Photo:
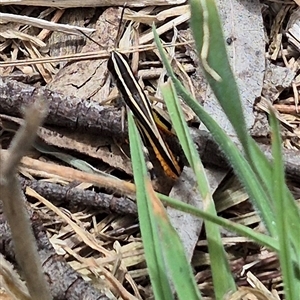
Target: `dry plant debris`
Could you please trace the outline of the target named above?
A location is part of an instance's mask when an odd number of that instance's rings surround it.
[[[128,148],[126,141],[127,130],[122,131],[121,113],[118,107],[118,93],[113,88],[106,64],[109,51],[114,48],[121,8],[110,7],[101,9],[94,7],[95,1],[86,1],[87,8],[77,8],[77,1],[64,1],[64,9],[50,8],[50,1],[18,1],[18,5],[12,5],[12,1],[2,1],[0,9],[2,20],[8,18],[0,28],[0,85],[5,95],[0,95],[1,148],[6,149],[14,133],[22,123],[22,106],[28,106],[35,98],[37,93],[43,94],[50,102],[49,114],[44,125],[38,131],[38,139],[33,150],[21,160],[20,180],[24,192],[30,204],[30,219],[44,258],[50,262],[43,266],[51,273],[57,267],[57,278],[53,280],[56,296],[66,294],[65,299],[82,299],[82,290],[87,290],[91,299],[102,299],[99,295],[105,295],[103,299],[150,299],[152,293],[148,278],[138,224],[133,185],[127,182],[132,176]],[[265,40],[258,39],[267,57],[262,92],[250,98],[250,110],[255,100],[255,124],[251,130],[253,136],[263,143],[269,144],[269,132],[266,119],[267,103],[271,102],[281,123],[291,190],[299,201],[300,195],[299,160],[295,159],[300,149],[300,120],[299,105],[300,73],[299,2],[262,1],[257,10],[262,12]],[[119,47],[127,53],[132,53],[133,66],[142,80],[147,93],[158,101],[161,97],[157,88],[165,74],[152,43],[153,37],[149,26],[154,20],[165,41],[174,45],[168,48],[175,71],[184,84],[199,101],[205,100],[206,88],[200,77],[196,58],[193,53],[188,26],[189,13],[187,4],[178,6],[182,1],[143,2],[140,9],[132,9],[138,4],[134,1],[128,1],[125,16],[128,23]],[[280,299],[282,286],[276,255],[242,238],[224,230],[224,242],[239,289],[235,295],[229,295],[229,299]],[[219,213],[223,216],[263,231],[258,217],[249,203],[247,196],[233,176],[229,173],[217,189],[215,199]],[[201,231],[197,244],[190,246],[195,277],[203,294],[209,299],[212,295],[212,285],[205,236]],[[1,245],[8,245],[0,250],[7,260],[14,261],[10,235],[2,214],[0,219]],[[201,149],[210,149],[207,135],[191,128],[196,134],[195,141],[200,139],[204,145]],[[77,31],[93,31],[91,37],[104,47],[101,49]],[[235,28],[236,35],[226,39],[233,50],[240,32]],[[186,108],[187,120],[192,122],[194,117]],[[79,282],[75,289],[70,287],[73,281]],[[109,6],[119,6],[119,3],[109,1]],[[160,4],[173,4],[165,7],[153,6]],[[111,176],[99,175],[99,170]],[[16,297],[16,292],[8,288]],[[76,166],[77,170],[66,165]]]

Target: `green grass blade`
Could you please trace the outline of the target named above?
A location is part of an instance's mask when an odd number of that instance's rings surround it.
[[[218,73],[223,78],[221,82],[214,80],[204,68],[208,80],[223,109],[236,131],[250,162],[251,167],[253,167],[255,173],[259,175],[260,180],[264,185],[265,189],[268,191],[266,200],[269,200],[269,209],[273,209],[272,192],[272,178],[271,174],[272,170],[270,162],[266,158],[253,140],[248,134],[243,119],[242,110],[240,106],[240,98],[237,87],[227,58],[224,54],[226,51],[222,32],[222,28],[219,19],[215,1],[211,0],[191,0],[191,26],[194,35],[198,54],[203,48],[203,43],[205,43],[205,35],[203,35],[204,30],[200,30],[207,20],[208,31],[210,37],[209,46],[209,50],[207,58],[207,64]],[[297,224],[297,220],[299,220],[299,212],[296,208],[294,200],[289,191],[285,190],[289,194],[288,199],[289,203],[294,206],[294,210],[289,211],[291,221],[293,219],[293,224]],[[292,234],[294,242],[299,239],[298,234],[293,231]],[[207,14],[206,18],[203,16]]]
[[[208,181],[202,164],[195,146],[190,135],[189,130],[187,125],[176,93],[170,80],[160,86],[161,91],[166,105],[170,116],[171,116],[172,123],[181,146],[190,165],[196,175],[200,193],[202,198],[206,198],[210,192],[209,182]]]
[[[207,26],[209,37],[207,62],[209,66],[219,74],[222,80],[218,82],[203,68],[208,81],[226,115],[236,131],[245,151],[246,156],[252,169],[258,176],[258,180],[266,191],[266,196],[265,200],[269,202],[263,205],[268,208],[270,216],[269,220],[273,219],[274,212],[273,209],[274,205],[273,201],[272,176],[272,166],[255,142],[249,135],[245,126],[238,89],[226,55],[226,51],[222,29],[219,18],[216,5],[214,0],[190,0],[191,10],[191,26],[195,39],[197,51],[200,53],[200,61],[205,62],[201,56],[201,52],[205,46],[207,35],[205,37],[205,26]],[[291,194],[286,186],[285,190],[287,202],[295,208],[286,212],[289,216],[290,224],[294,224],[293,229],[290,230],[290,234],[295,245],[299,240],[299,234],[297,225],[299,222],[299,211]],[[270,230],[271,224],[263,216],[263,221]],[[259,210],[260,216],[266,214],[254,203]]]
[[[253,162],[257,171],[256,174],[258,174],[265,187],[268,192],[268,194],[273,195],[273,167],[272,165],[252,138],[248,141],[253,144],[250,148],[250,151],[252,151],[251,157],[257,157]],[[285,183],[285,196],[287,203],[288,207],[291,207],[291,209],[285,211],[286,217],[289,221],[289,234],[293,244],[298,245],[295,249],[300,249],[299,229],[300,211],[296,204],[295,200],[293,196],[288,188]],[[273,196],[269,199],[269,203],[273,210],[274,205],[275,205]],[[299,257],[299,266],[300,264],[300,255]]]
[[[254,171],[259,177],[258,179],[264,187],[263,188],[267,191],[265,199],[269,202],[264,205],[269,206],[268,211],[273,214],[272,192],[271,175],[271,165],[253,140],[248,134],[243,117],[240,98],[237,86],[226,55],[226,51],[224,39],[215,1],[211,0],[190,0],[191,10],[191,26],[195,39],[197,51],[203,64],[207,63],[210,67],[220,75],[222,81],[216,81],[204,67],[204,69],[207,79],[220,104],[237,133],[238,137],[242,144],[250,164]],[[203,50],[206,44],[210,47],[205,60],[203,57]],[[297,221],[297,215],[291,212],[293,220]],[[207,35],[209,35],[209,42],[207,42]],[[270,229],[270,224],[265,225]],[[293,197],[289,197],[291,203]],[[265,224],[267,220],[263,218]]]
[[[197,51],[206,77],[217,99],[236,132],[239,139],[245,150],[247,151],[248,147],[248,134],[237,85],[227,57],[227,53],[224,42],[225,41],[216,5],[214,0],[190,0],[191,16],[190,24],[194,37]],[[220,77],[219,81],[212,76],[212,72],[216,72]]]
[[[285,191],[285,180],[284,165],[282,157],[280,132],[279,125],[275,115],[272,109],[270,109],[270,123],[272,130],[272,143],[273,165],[273,193],[276,215],[276,223],[277,227],[279,244],[280,248],[279,255],[280,262],[283,279],[285,294],[285,299],[290,300],[296,299],[299,295],[299,284],[300,284],[295,275],[292,257],[295,255],[294,251],[295,249],[291,243],[290,237],[288,233],[290,232],[289,219],[287,218],[286,211],[293,209],[288,203]],[[300,224],[298,227],[298,233],[300,233]],[[296,251],[299,256],[299,247]]]
[[[141,148],[141,139],[132,116],[131,112],[128,112],[128,127],[129,131],[130,147],[136,190],[138,213],[146,260],[153,291],[156,299],[173,299],[173,297],[168,278],[165,266],[161,244],[159,237],[158,230],[153,213],[150,199],[146,189],[147,175],[147,170],[145,165],[143,152]]]
[[[234,232],[238,234],[249,238],[256,242],[260,245],[264,246],[274,251],[278,252],[279,248],[278,241],[271,237],[267,235],[256,232],[252,229],[246,226],[239,224],[233,222],[224,218],[220,217],[198,209],[190,205],[169,197],[165,195],[159,194],[159,197],[166,205],[193,215],[208,221],[213,222],[218,225],[223,227],[230,231]]]
[[[152,285],[156,299],[173,299],[170,287],[168,276],[173,283],[179,299],[202,299],[190,265],[187,260],[179,237],[177,233],[173,228],[166,214],[165,209],[156,195],[147,176],[147,172],[142,151],[139,145],[140,141],[138,132],[136,129],[135,124],[130,113],[128,120],[131,152],[135,182],[137,191],[137,200],[140,225],[148,268]]]
[[[263,245],[267,244],[279,253],[283,273],[287,299],[296,299],[300,291],[300,261],[299,251],[300,247],[299,231],[300,211],[284,180],[284,169],[281,157],[279,132],[275,139],[275,145],[273,146],[274,164],[269,162],[258,146],[248,133],[243,114],[238,89],[226,55],[224,39],[216,5],[214,0],[190,0],[191,8],[191,25],[200,59],[205,75],[220,104],[236,132],[245,152],[245,158],[225,133],[218,125],[189,94],[176,77],[159,42],[158,37],[154,31],[156,43],[165,66],[173,82],[177,92],[194,111],[213,136],[215,140],[225,154],[242,184],[243,184],[250,198],[267,229],[272,237],[257,234],[252,230],[225,220],[207,212],[202,212],[185,204],[173,202],[169,199],[171,206],[200,216],[225,227],[240,233],[253,239]]]
[[[216,215],[216,212],[205,171],[191,137],[176,93],[171,82],[169,81],[160,87],[170,116],[172,116],[172,123],[184,152],[195,174],[199,191],[203,202],[204,209],[211,214]],[[205,226],[209,252],[210,256],[212,274],[216,299],[220,299],[224,297],[225,294],[236,289],[234,280],[230,271],[229,265],[223,245],[219,229],[217,225],[212,222],[206,221]]]
[[[249,164],[231,140],[215,121],[212,117],[208,115],[205,111],[191,96],[176,77],[162,47],[158,36],[154,29],[154,38],[156,43],[162,60],[167,71],[173,82],[177,92],[191,108],[207,128],[212,134],[216,142],[222,150],[235,171],[242,184],[243,184],[253,203],[257,208],[261,216],[263,221],[271,235],[276,237],[275,217],[270,203],[266,200],[269,196],[257,176],[254,172]]]
[[[199,289],[195,281],[191,267],[185,255],[184,248],[176,231],[171,224],[164,207],[151,186],[150,186],[148,190],[153,208],[153,212],[159,231],[159,236],[164,254],[165,261],[171,279],[174,284],[175,289],[177,293],[178,299],[186,300],[187,299],[196,300],[201,299]]]

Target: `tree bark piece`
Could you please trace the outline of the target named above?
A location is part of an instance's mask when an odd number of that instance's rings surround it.
[[[101,193],[97,193],[93,191],[76,188],[71,188],[67,186],[62,186],[58,184],[43,181],[31,180],[24,179],[23,177],[19,177],[23,189],[24,191],[27,186],[30,187],[43,197],[52,202],[63,202],[67,203],[72,207],[80,205],[84,205],[96,209],[104,209],[108,211],[111,211],[122,214],[128,214],[137,215],[137,209],[136,204],[132,201],[125,197],[120,197],[118,198],[112,195]]]
[[[0,97],[0,113],[20,117],[22,116],[23,108],[34,102],[39,97],[49,100],[49,113],[45,121],[46,124],[69,128],[71,130],[80,130],[82,133],[88,131],[95,134],[111,136],[112,135],[117,136],[124,139],[127,135],[127,133],[122,131],[121,124],[121,114],[116,108],[110,107],[105,107],[95,102],[76,98],[74,97],[66,97],[59,93],[49,91],[43,87],[35,87],[12,80],[0,78],[0,88],[1,92]]]
[[[106,106],[102,106],[98,103],[72,97],[66,97],[60,93],[51,92],[43,87],[35,87],[12,80],[6,79],[0,77],[0,89],[3,93],[0,93],[0,113],[6,114],[19,117],[22,115],[22,107],[27,106],[35,101],[38,94],[39,94],[50,102],[49,109],[49,113],[45,121],[46,124],[69,128],[71,130],[78,130],[82,132],[89,132],[113,137],[117,139],[124,139],[128,137],[127,126],[122,131],[121,120],[121,114],[119,110],[115,108]],[[197,146],[199,153],[204,164],[210,164],[222,168],[228,167],[223,154],[215,143],[210,133],[205,131],[192,128],[191,132],[193,139]],[[287,174],[295,181],[300,182],[300,161],[298,158],[299,152],[285,149],[283,151],[286,170]],[[258,143],[266,155],[271,158],[271,149],[269,145],[262,144]],[[174,142],[170,145],[175,148],[175,153],[179,153],[179,147]]]

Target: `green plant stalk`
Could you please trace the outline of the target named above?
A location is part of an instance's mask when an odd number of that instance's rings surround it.
[[[265,181],[271,177],[266,176],[264,167],[267,167],[268,162],[262,153],[258,154],[256,145],[248,133],[242,108],[240,96],[236,82],[227,57],[222,28],[216,5],[214,0],[190,0],[191,10],[191,26],[196,44],[196,48],[203,66],[205,65],[206,61],[208,65],[220,75],[220,81],[215,80],[205,68],[203,68],[206,78],[215,94],[218,101],[236,132],[245,152],[246,157],[254,171],[259,175],[264,188],[268,190],[267,198],[270,204],[269,211],[273,206],[271,198],[272,190],[270,186]],[[205,61],[201,54],[207,43],[209,47],[206,60]],[[202,23],[202,31],[199,28]],[[209,40],[207,36],[209,34]]]
[[[270,233],[276,237],[277,231],[272,229],[276,223],[271,221],[275,220],[272,181],[272,166],[266,157],[256,143],[248,133],[245,125],[238,88],[236,83],[227,58],[225,48],[224,39],[216,5],[214,0],[191,0],[191,25],[195,39],[196,45],[203,67],[207,79],[220,104],[234,128],[244,149],[246,157],[254,173],[258,175],[257,179],[266,193],[264,199],[268,202],[263,204],[264,208],[257,205],[258,201],[253,201]],[[294,208],[286,212],[290,221],[288,226],[293,245],[299,245],[299,229],[298,227],[300,215],[300,211],[297,207],[293,197],[286,185],[285,191],[287,202]],[[205,68],[206,63],[221,76],[221,81],[216,81]],[[205,48],[205,44],[209,46],[206,59],[201,54]],[[207,32],[210,37],[207,44]],[[269,215],[268,219],[265,215]]]
[[[143,153],[141,149],[141,139],[130,111],[128,111],[128,123],[130,146],[136,191],[138,213],[145,254],[150,278],[154,294],[156,299],[173,299],[172,293],[167,275],[160,241],[158,237],[158,230],[153,213],[146,187],[147,170],[145,165]]]
[[[217,71],[223,80],[219,82],[213,79],[208,72],[204,69],[207,79],[215,94],[220,104],[234,128],[244,149],[247,158],[255,173],[259,175],[259,180],[264,187],[268,192],[266,193],[269,207],[267,211],[274,213],[273,210],[274,204],[271,196],[273,192],[272,187],[272,168],[270,163],[253,139],[248,135],[243,116],[243,112],[240,103],[240,98],[237,86],[227,58],[224,55],[226,52],[222,30],[215,1],[211,0],[191,0],[191,27],[194,28],[193,32],[195,39],[198,53],[201,53],[205,44],[205,30],[199,30],[199,25],[207,23],[209,35],[209,49],[207,57],[207,63],[213,69]],[[294,206],[294,209],[288,212],[290,221],[290,226],[296,228],[299,218],[299,211],[296,207],[295,202],[289,190],[286,187],[286,191],[289,203]],[[291,230],[291,234],[294,244],[299,239],[297,230]],[[270,227],[268,224],[266,224],[269,229]]]
[[[193,31],[195,38],[198,53],[202,52],[205,39],[204,30],[199,30],[199,24],[203,24],[207,23],[210,40],[209,41],[209,49],[207,61],[211,68],[217,71],[222,79],[219,83],[204,69],[207,79],[215,94],[220,104],[237,133],[251,166],[256,174],[258,174],[261,182],[268,191],[266,200],[270,201],[268,211],[273,211],[272,195],[271,172],[271,165],[253,140],[249,135],[246,128],[238,90],[235,80],[228,61],[224,56],[226,52],[222,30],[218,15],[217,8],[214,0],[190,0],[192,14],[191,19],[191,27],[195,29]],[[292,212],[291,220],[297,220],[297,216]],[[288,199],[293,202],[292,196]]]
[[[219,16],[217,8],[214,0],[190,0],[191,16],[190,22],[195,41],[196,48],[207,80],[215,94],[217,99],[236,132],[239,139],[245,150],[247,151],[248,147],[248,134],[243,111],[241,104],[238,88],[233,74],[226,54],[227,52],[224,42],[224,38]],[[219,81],[212,77],[210,70],[205,67],[206,64],[221,77]]]
[[[293,245],[297,245],[294,249],[300,249],[299,229],[300,211],[296,204],[295,200],[293,196],[285,183],[284,187],[287,204],[291,209],[285,211],[286,217],[289,221],[288,223],[289,229],[289,234]],[[273,176],[273,168],[271,162],[267,159],[253,139],[249,140],[253,145],[250,150],[253,151],[253,156],[258,158],[253,162],[256,166],[257,173],[259,173],[262,180],[268,188],[268,193],[273,194],[273,184],[272,180]],[[270,203],[271,206],[274,207],[274,202],[273,199]],[[300,255],[298,260],[298,264],[300,267]]]
[[[237,85],[226,54],[226,51],[222,29],[216,5],[214,0],[190,0],[191,10],[191,26],[195,39],[197,51],[198,51],[205,75],[217,99],[229,120],[235,130],[242,145],[251,168],[259,175],[260,179],[257,180],[270,192],[265,193],[267,202],[264,206],[268,206],[267,212],[272,212],[271,196],[271,190],[264,180],[264,172],[260,172],[263,162],[260,158],[259,165],[256,162],[258,157],[254,155],[252,140],[248,133],[243,112],[239,93]],[[220,75],[220,81],[215,80],[205,68],[206,63]],[[205,49],[208,43],[207,57],[203,59],[203,49]],[[270,223],[265,225],[270,229]]]
[[[241,182],[244,186],[248,194],[261,215],[263,221],[266,225],[267,229],[271,234],[272,236],[276,237],[275,217],[268,201],[264,200],[269,197],[257,176],[253,171],[249,164],[231,140],[215,121],[212,117],[208,115],[205,111],[192,97],[186,90],[181,83],[176,77],[169,63],[156,32],[154,27],[154,38],[164,65],[175,86],[177,92],[191,108],[207,128],[212,134],[217,144],[220,146]]]
[[[217,215],[205,171],[189,132],[178,98],[171,81],[169,81],[160,87],[164,99],[170,116],[172,116],[172,123],[187,159],[195,174],[199,192],[203,201],[203,205],[205,210],[213,215]],[[212,222],[205,221],[205,226],[209,252],[210,256],[212,274],[216,299],[222,299],[228,292],[236,291],[235,283],[230,271],[229,265],[223,245],[219,229],[217,225]]]
[[[217,216],[196,208],[195,207],[177,200],[169,197],[165,195],[159,194],[159,197],[166,205],[185,212],[203,219],[214,223],[227,229],[228,230],[249,238],[257,243],[262,246],[264,246],[271,250],[278,252],[279,248],[278,241],[271,237],[262,233],[256,232],[252,229],[248,227],[231,221],[221,217]]]
[[[291,244],[289,236],[289,228],[288,223],[289,221],[286,217],[286,211],[293,208],[288,203],[285,191],[285,180],[284,165],[282,157],[280,132],[279,125],[274,112],[270,106],[270,122],[272,133],[272,143],[273,165],[273,187],[274,191],[273,193],[276,215],[277,215],[276,222],[277,227],[280,251],[279,252],[279,256],[284,285],[285,297],[288,300],[295,300],[300,295],[297,292],[297,285],[299,288],[299,283],[296,278],[292,258],[294,249]],[[300,231],[300,225],[299,227],[299,233]]]
[[[184,248],[176,231],[171,224],[165,209],[161,202],[155,193],[153,189],[149,193],[151,196],[153,208],[155,219],[159,229],[159,237],[161,241],[163,252],[164,250],[164,256],[168,271],[168,272],[176,290],[178,298],[183,300],[188,299],[192,299],[196,300],[201,299],[200,291],[195,281],[193,273],[189,263],[187,260]],[[176,258],[176,261],[173,259]]]
[[[188,262],[182,245],[178,235],[168,219],[165,209],[153,189],[151,183],[148,177],[143,154],[140,144],[141,140],[130,112],[128,115],[128,121],[131,153],[136,187],[137,191],[137,202],[140,225],[147,264],[154,293],[156,299],[174,299],[171,290],[170,279],[173,283],[179,299],[202,299],[191,268]],[[176,257],[176,263],[174,263],[174,257]]]

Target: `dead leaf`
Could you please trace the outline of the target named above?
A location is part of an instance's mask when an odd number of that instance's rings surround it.
[[[107,67],[107,59],[97,59],[93,60],[88,60],[71,63],[60,70],[53,80],[47,87],[51,90],[62,93],[69,96],[75,96],[84,99],[90,99],[99,102],[106,100],[109,94],[110,79]],[[120,10],[115,8],[108,8],[99,18],[95,25],[96,32],[90,36],[99,44],[104,46],[103,47],[105,51],[114,47],[115,40],[117,33],[120,15]],[[93,52],[100,50],[98,45],[94,42],[90,40],[86,40],[86,45],[82,48],[82,53],[89,52]]]

